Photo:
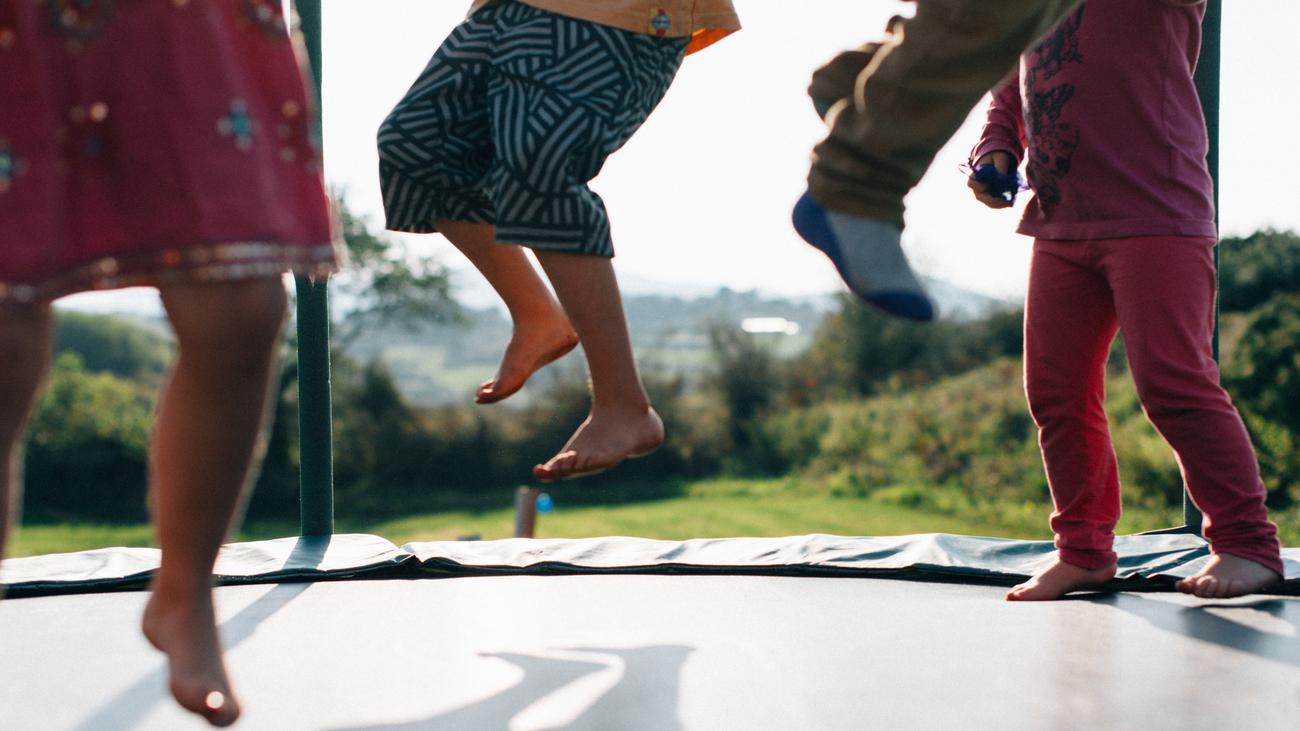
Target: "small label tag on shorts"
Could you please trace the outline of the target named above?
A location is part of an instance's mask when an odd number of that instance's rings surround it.
[[[651,12],[650,27],[651,32],[658,36],[666,36],[671,29],[672,23],[671,18],[665,8],[657,8]]]

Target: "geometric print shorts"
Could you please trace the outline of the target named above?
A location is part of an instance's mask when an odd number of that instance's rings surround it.
[[[420,233],[435,232],[435,218],[495,224],[497,241],[543,250],[613,257],[608,216],[602,199],[588,187],[608,156],[625,144],[663,98],[683,60],[688,39],[654,37],[575,19],[507,0],[481,8],[453,31],[415,83],[383,123],[378,136],[381,178],[388,229]]]

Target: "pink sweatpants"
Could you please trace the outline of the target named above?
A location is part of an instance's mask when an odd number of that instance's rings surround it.
[[[1241,418],[1219,382],[1219,370],[1212,356],[1215,288],[1212,239],[1186,237],[1145,237],[1073,241],[1035,240],[1025,314],[1025,385],[1031,412],[1039,430],[1040,444],[1055,508],[1050,520],[1061,560],[1088,569],[1114,565],[1113,536],[1120,513],[1120,485],[1116,459],[1103,406],[1106,358],[1117,330],[1123,331],[1129,365],[1144,412],[1174,451],[1195,504],[1205,513],[1205,534],[1214,552],[1251,559],[1281,574],[1283,570],[1275,526],[1268,518],[1257,459]]]

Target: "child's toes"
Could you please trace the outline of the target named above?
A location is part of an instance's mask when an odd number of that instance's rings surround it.
[[[576,452],[570,450],[558,454],[554,456],[544,464],[535,466],[533,475],[538,479],[544,481],[556,481],[573,472],[573,466],[578,456]]]

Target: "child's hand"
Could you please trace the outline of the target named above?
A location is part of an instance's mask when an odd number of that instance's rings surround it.
[[[1011,203],[1001,196],[990,191],[989,186],[972,178],[968,178],[968,186],[973,192],[977,200],[994,209],[999,209],[1011,207]],[[999,173],[1005,175],[1016,168],[1016,160],[1011,154],[1001,151],[994,151],[981,156],[975,163],[973,167],[977,168],[983,165],[993,164]]]

